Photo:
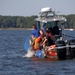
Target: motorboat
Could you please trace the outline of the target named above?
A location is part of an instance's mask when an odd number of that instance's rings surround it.
[[[54,45],[47,47],[46,47],[45,51],[48,50],[49,50],[49,54],[47,55],[46,56],[44,50],[39,50],[35,52],[31,51],[30,52],[30,47],[29,43],[30,37],[27,38],[25,44],[24,45],[26,52],[27,52],[26,57],[31,57],[35,58],[36,57],[40,59],[50,59],[48,60],[53,59],[57,60],[60,59],[64,59],[71,58],[71,59],[75,58],[75,39],[68,40],[64,38],[65,36],[62,32],[64,29],[64,25],[65,27],[66,21],[67,21],[65,17],[60,15],[57,15],[55,11],[51,10],[53,9],[49,7],[44,7],[46,8],[42,8],[38,16],[39,17],[34,19],[36,20],[34,20],[38,28],[43,29],[45,31],[47,29],[52,29],[49,31],[51,31],[54,37],[54,39],[55,45]],[[53,31],[53,27],[56,26],[60,29],[59,30],[55,29],[57,30],[54,29]]]

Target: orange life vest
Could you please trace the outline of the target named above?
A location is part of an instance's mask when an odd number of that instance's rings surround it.
[[[39,37],[35,39],[34,46],[33,45],[34,49],[34,50],[38,50],[40,45],[41,39],[40,37]]]
[[[58,53],[54,50],[51,49],[55,49],[56,45],[51,45],[48,49],[47,51],[46,49],[46,56],[49,56],[47,57],[52,56],[56,56],[57,54]]]

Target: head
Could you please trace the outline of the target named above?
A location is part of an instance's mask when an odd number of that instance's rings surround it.
[[[33,24],[32,27],[34,29],[36,29],[36,25]]]
[[[40,35],[43,35],[44,33],[44,32],[41,28],[39,32],[40,32]]]
[[[48,36],[49,32],[50,31],[46,30],[45,35]]]

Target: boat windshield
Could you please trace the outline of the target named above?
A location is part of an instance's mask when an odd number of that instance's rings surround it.
[[[52,22],[48,22],[45,24],[44,25],[45,28],[52,28],[56,26],[58,26],[58,28],[62,27],[60,26],[60,22],[58,21],[50,21]]]
[[[52,29],[55,24],[53,21],[51,22],[47,22],[46,24],[46,28],[50,28],[51,27]]]

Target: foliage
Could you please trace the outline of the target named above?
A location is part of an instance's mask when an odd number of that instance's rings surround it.
[[[38,17],[36,16],[27,17],[19,16],[0,16],[0,28],[30,28],[31,26],[34,22],[34,18]]]
[[[66,16],[67,22],[67,24],[69,28],[75,28],[75,15],[73,14],[69,15]]]
[[[34,24],[34,19],[38,16],[32,16],[28,17],[30,16],[25,17],[21,16],[1,16],[0,14],[0,28],[31,28],[32,24]],[[75,15],[73,14],[69,15],[63,15],[66,17],[67,21],[66,24],[67,22],[66,27],[67,28],[75,28]]]

